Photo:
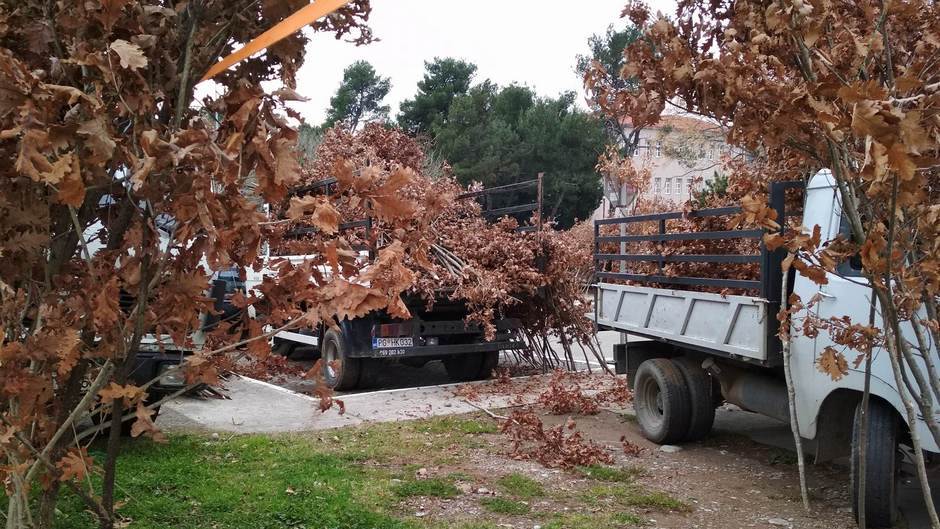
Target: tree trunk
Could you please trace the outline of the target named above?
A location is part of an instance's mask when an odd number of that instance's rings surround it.
[[[792,378],[790,354],[790,325],[788,321],[787,326],[787,335],[782,338],[782,351],[790,417],[790,425],[797,453],[798,470],[802,502],[806,511],[810,510],[809,494],[806,483],[804,455],[795,404],[795,391]],[[788,269],[782,269],[781,304],[781,310],[788,306]]]

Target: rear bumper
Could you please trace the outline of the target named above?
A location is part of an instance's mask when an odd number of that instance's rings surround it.
[[[489,352],[521,349],[525,347],[524,343],[517,341],[494,341],[480,343],[406,347],[381,349],[372,349],[353,354],[349,356],[364,358],[388,358],[448,356],[458,354]]]

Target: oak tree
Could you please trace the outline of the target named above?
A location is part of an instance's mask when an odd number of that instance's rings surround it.
[[[783,263],[814,282],[826,284],[828,274],[840,274],[839,264],[849,259],[859,262],[863,279],[871,287],[875,306],[870,321],[814,320],[812,307],[819,301],[792,298],[782,317],[781,337],[789,338],[788,316],[810,323],[791,332],[827,332],[840,349],[829,348],[820,356],[819,368],[836,380],[845,375],[852,364],[857,369],[879,350],[889,358],[908,425],[923,420],[932,439],[940,445],[940,375],[938,305],[940,258],[937,233],[940,228],[940,121],[936,120],[940,106],[940,5],[930,1],[837,3],[819,0],[713,2],[704,0],[680,1],[674,18],[653,15],[644,3],[631,3],[623,13],[644,35],[626,48],[622,78],[636,79],[635,87],[613,85],[604,66],[596,61],[586,75],[586,85],[605,113],[629,115],[634,123],[655,124],[668,106],[677,105],[706,116],[728,128],[726,142],[756,155],[749,163],[737,164],[728,175],[727,196],[738,199],[748,212],[748,221],[761,220],[776,231],[764,238],[768,248],[785,247],[789,257]],[[829,169],[838,186],[847,235],[822,246],[817,226],[800,230],[772,217],[763,203],[769,180],[806,180],[821,169]],[[918,429],[910,428],[913,454],[934,528],[940,526],[931,502]]]
[[[301,0],[278,2],[194,0],[180,2],[109,0],[66,2],[7,0],[0,2],[0,152],[6,162],[0,168],[0,443],[5,458],[0,475],[6,486],[6,527],[52,527],[60,490],[66,486],[106,528],[115,526],[114,487],[120,428],[111,428],[104,459],[95,462],[86,447],[111,421],[133,420],[132,434],[160,437],[152,419],[156,403],[147,397],[151,384],[137,387],[129,381],[129,371],[145,336],[165,337],[165,343],[194,351],[181,368],[191,386],[218,380],[213,356],[234,349],[241,336],[222,325],[203,329],[200,315],[214,311],[207,294],[211,271],[256,265],[268,227],[256,202],[281,200],[300,175],[294,146],[298,135],[284,119],[294,112],[283,103],[299,97],[293,89],[308,38],[298,32],[217,76],[214,94],[196,101],[193,86],[213,63],[307,4]],[[283,268],[264,286],[267,320],[246,323],[243,355],[267,355],[264,322],[276,327],[302,317],[311,322],[335,312],[336,299],[316,294],[313,287],[278,296],[295,284],[324,285],[310,266]],[[362,43],[371,41],[368,0],[355,0],[311,27]],[[85,478],[101,463],[104,467],[100,488]],[[232,302],[244,309],[260,300],[242,296]],[[106,424],[87,427],[88,415],[100,415]],[[261,88],[270,80],[280,87],[270,93]],[[201,329],[206,339],[202,348],[193,339]]]

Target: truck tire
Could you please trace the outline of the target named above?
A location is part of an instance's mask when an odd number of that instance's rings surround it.
[[[489,377],[492,371],[494,364],[498,362],[499,352],[485,352],[483,353],[468,353],[450,356],[443,359],[444,365],[450,379],[456,382],[462,382],[485,379]]]
[[[688,433],[691,420],[690,400],[689,389],[680,370],[673,361],[663,358],[645,360],[637,370],[634,395],[634,405],[637,419],[645,437],[649,440],[658,444],[670,444],[682,441]]]
[[[690,442],[702,440],[710,433],[714,422],[715,414],[715,408],[713,401],[712,379],[708,374],[694,359],[688,358],[676,359],[674,363],[682,374],[688,388],[690,396],[690,425],[684,440]]]
[[[336,390],[347,390],[354,389],[359,383],[361,363],[359,359],[349,357],[345,343],[340,332],[334,329],[330,329],[325,333],[321,350],[322,375],[327,386]]]
[[[900,453],[898,447],[898,438],[900,423],[894,408],[884,401],[873,398],[869,401],[867,433],[865,480],[865,505],[866,525],[871,528],[891,528],[897,519],[897,487],[900,465]],[[853,430],[850,473],[853,514],[857,521],[859,516],[858,493],[859,482],[858,477],[860,449],[861,417],[861,403],[857,406],[853,426]]]

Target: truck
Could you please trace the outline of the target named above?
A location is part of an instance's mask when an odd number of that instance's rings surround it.
[[[510,317],[501,317],[492,322],[496,329],[495,339],[486,340],[483,326],[467,321],[469,310],[464,301],[452,298],[452,292],[443,288],[438,290],[432,303],[415,294],[404,294],[403,301],[411,314],[411,319],[392,318],[386,311],[374,311],[362,317],[353,319],[336,319],[333,325],[320,324],[310,328],[278,332],[273,338],[273,351],[287,357],[301,347],[313,352],[313,357],[321,359],[323,384],[333,389],[345,391],[367,386],[384,362],[395,361],[414,367],[420,367],[433,360],[441,360],[450,379],[459,382],[488,378],[498,365],[500,352],[525,348],[519,337],[520,320]],[[456,200],[477,200],[481,206],[481,214],[491,221],[509,215],[523,219],[525,215],[534,213],[541,218],[541,177],[512,184],[467,192],[458,196]],[[261,271],[248,270],[246,283],[249,289],[262,282],[265,275],[273,273],[271,268],[279,259],[298,264],[312,257],[303,255],[268,256],[264,257],[267,264]],[[372,241],[373,219],[367,218],[339,224],[339,231],[364,230],[364,241]],[[337,180],[329,178],[294,191],[298,193],[322,192],[330,193]],[[368,244],[357,247],[362,260],[374,259],[375,249]],[[517,231],[526,232],[538,229],[538,223],[527,225],[523,222]],[[296,228],[296,235],[308,234],[314,228]],[[535,190],[537,197],[529,202],[527,198]]]
[[[599,330],[620,331],[621,343],[613,346],[616,371],[625,375],[633,391],[636,418],[644,436],[657,444],[672,444],[700,440],[711,431],[716,408],[724,402],[789,423],[790,412],[777,314],[781,304],[783,250],[769,251],[760,243],[760,251],[749,255],[630,254],[630,244],[641,242],[749,239],[760,241],[764,233],[761,229],[668,233],[667,221],[683,217],[719,217],[741,213],[739,206],[695,211],[628,216],[595,220],[595,304],[593,318]],[[821,462],[849,456],[853,511],[858,517],[859,440],[862,426],[860,410],[865,383],[865,365],[849,368],[849,373],[837,382],[817,369],[817,360],[827,346],[838,347],[824,331],[812,339],[797,331],[790,335],[790,363],[800,437],[815,441],[815,461]],[[908,424],[886,349],[872,350],[866,450],[865,514],[869,527],[891,527],[897,517],[897,492],[904,450],[910,450],[911,431],[917,431],[927,461],[937,461],[939,449],[923,418]],[[849,259],[827,276],[828,283],[821,286],[791,271],[787,284],[802,300],[820,299],[815,308],[820,318],[849,316],[853,322],[868,322],[872,293],[857,259]],[[776,210],[778,220],[787,218],[786,191],[803,192],[802,225],[820,227],[823,242],[848,232],[837,185],[829,171],[823,169],[807,182],[783,182],[771,184],[769,205]],[[682,262],[715,264],[748,263],[761,267],[759,279],[746,280],[711,277],[675,277],[662,274],[663,264]],[[612,228],[640,223],[658,223],[653,233],[608,235]],[[655,271],[641,274],[609,265],[618,262],[644,262]],[[701,286],[755,293],[755,295],[732,295],[692,290]]]

